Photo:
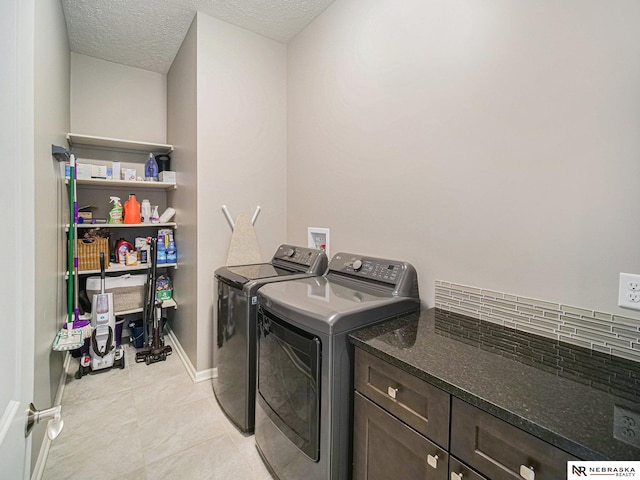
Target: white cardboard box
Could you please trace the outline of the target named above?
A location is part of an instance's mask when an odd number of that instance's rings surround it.
[[[106,166],[98,165],[92,165],[91,168],[91,178],[97,178],[106,179],[107,177],[107,168]]]
[[[122,170],[121,168],[122,180],[125,181],[135,181],[136,179],[136,169],[131,169],[123,168]]]
[[[176,172],[174,171],[163,171],[159,173],[159,181],[169,183],[176,184]]]
[[[76,178],[79,179],[90,179],[92,176],[92,169],[93,165],[85,163],[81,163],[77,162],[76,165]]]

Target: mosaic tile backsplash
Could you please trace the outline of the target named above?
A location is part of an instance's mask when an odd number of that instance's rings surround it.
[[[435,331],[439,334],[490,352],[603,391],[636,402],[640,401],[640,363],[609,354],[602,353],[538,335],[534,336],[528,333],[456,313],[435,309]]]
[[[541,300],[438,280],[436,280],[435,297],[435,307],[445,311],[453,312],[534,334],[635,361],[640,363],[640,321],[632,318]]]

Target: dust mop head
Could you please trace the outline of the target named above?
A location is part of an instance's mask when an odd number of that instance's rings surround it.
[[[53,350],[60,351],[65,351],[78,349],[84,345],[85,333],[83,328],[76,329],[66,330],[64,329],[59,331],[54,341]]]

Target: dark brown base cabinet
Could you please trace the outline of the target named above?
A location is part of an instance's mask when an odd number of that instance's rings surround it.
[[[578,459],[555,447],[453,396],[452,401],[451,445],[450,449],[453,454],[494,480],[530,479],[541,480],[547,479],[552,480],[565,478],[567,470],[566,466],[568,461],[574,461]]]
[[[427,480],[523,480],[556,480],[566,476],[566,462],[576,458],[533,436],[362,350],[356,347],[355,373],[353,457],[353,480],[366,480],[418,479]]]
[[[353,478],[370,480],[405,479],[443,480],[448,479],[448,453],[361,395],[356,392],[354,414],[354,463]]]

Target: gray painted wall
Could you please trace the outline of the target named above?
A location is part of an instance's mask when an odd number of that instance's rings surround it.
[[[57,390],[62,370],[63,353],[52,351],[51,346],[65,314],[65,293],[63,275],[66,244],[61,231],[64,187],[59,176],[58,162],[53,159],[51,153],[51,144],[66,146],[65,135],[69,127],[69,70],[70,61],[65,22],[60,2],[55,0],[35,2],[35,83],[34,87],[35,127],[35,210],[34,214],[35,238],[35,289],[32,293],[35,307],[34,371],[34,403],[40,410],[52,406]],[[36,462],[45,432],[46,423],[35,427],[32,436],[32,467]]]
[[[639,313],[617,307],[618,272],[640,272],[640,226],[634,206],[640,202],[640,109],[640,58],[638,54],[640,3],[633,1],[568,0],[563,2],[486,0],[482,2],[419,0],[396,2],[389,0],[342,0],[331,6],[288,45],[288,235],[290,242],[305,242],[307,226],[331,227],[331,252],[343,250],[404,259],[417,266],[423,303],[433,307],[435,279],[439,279],[640,318]]]
[[[72,53],[71,108],[71,127],[73,133],[116,138],[154,143],[166,143],[166,76],[164,75],[79,54]]]
[[[231,231],[220,208],[225,203],[234,217],[242,213],[252,215],[258,204],[263,208],[254,227],[263,260],[270,260],[278,245],[286,240],[286,49],[285,45],[203,14],[198,14],[197,76],[198,92],[197,136],[198,228],[197,252],[198,272],[197,279],[198,297],[197,308],[198,330],[197,334],[198,348],[197,370],[203,370],[212,366],[213,324],[215,299],[214,292],[214,270],[225,264],[231,236]]]
[[[171,168],[176,171],[179,188],[174,192],[172,205],[176,210],[176,220],[180,226],[176,233],[179,267],[174,273],[174,291],[179,303],[179,310],[170,313],[170,325],[194,368],[197,362],[197,300],[200,294],[197,285],[197,276],[198,264],[196,255],[198,230],[197,215],[198,210],[197,199],[198,182],[197,177],[197,68],[196,57],[197,35],[197,23],[195,18],[167,75],[167,140],[176,148],[172,154]]]

